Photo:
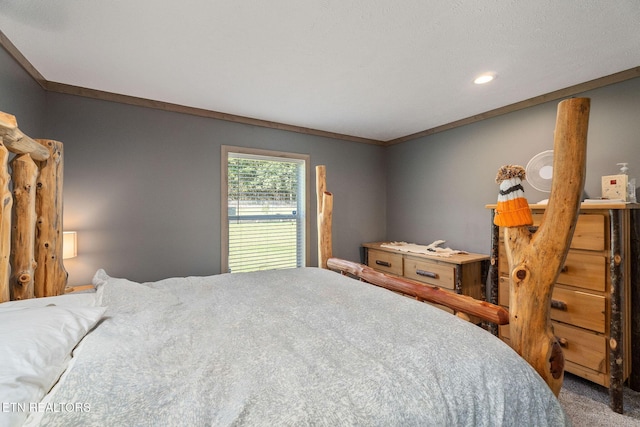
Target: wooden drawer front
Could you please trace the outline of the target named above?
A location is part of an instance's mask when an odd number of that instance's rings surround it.
[[[606,338],[602,335],[580,329],[555,322],[552,322],[555,335],[562,344],[563,353],[566,360],[596,371],[603,373],[607,372],[606,356],[607,352]],[[499,327],[500,338],[510,344],[510,334],[509,325],[503,325]]]
[[[404,276],[408,278],[436,286],[449,289],[454,289],[455,271],[455,267],[450,264],[445,264],[407,257],[404,260]]]
[[[382,271],[396,275],[401,276],[403,275],[403,260],[402,255],[388,252],[370,249],[368,251],[368,266],[377,270]]]
[[[605,249],[605,216],[602,214],[579,214],[576,226],[570,247],[576,249],[583,249],[588,250],[601,251]],[[538,212],[533,214],[534,225],[538,226],[541,222],[543,214]]]
[[[601,255],[578,253],[571,251],[568,254],[560,274],[557,280],[558,283],[604,292],[606,281],[606,258]],[[499,247],[499,258],[498,265],[500,275],[509,275],[508,262],[505,247],[502,243]]]
[[[562,270],[557,280],[558,283],[604,292],[605,291],[606,257],[599,255],[577,253],[570,251],[567,256]]]
[[[552,319],[595,331],[601,333],[605,333],[605,305],[606,301],[604,297],[584,292],[569,290],[555,286],[552,298],[553,301],[563,303],[566,308],[565,310],[554,308],[551,309],[551,317]],[[506,277],[499,277],[498,300],[499,304],[508,307],[509,303],[509,279]]]
[[[551,319],[563,322],[602,333],[605,333],[605,305],[606,301],[604,297],[584,292],[568,290],[560,287],[555,287],[552,297]],[[562,309],[553,308],[553,302],[562,302],[566,308]]]
[[[562,346],[564,355],[567,360],[596,371],[603,373],[607,372],[607,365],[606,360],[607,348],[606,339],[603,335],[599,335],[588,331],[554,322],[553,325],[555,334]]]

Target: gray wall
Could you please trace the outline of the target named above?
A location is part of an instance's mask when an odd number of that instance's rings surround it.
[[[510,163],[525,165],[535,154],[552,148],[558,100],[394,146],[388,147],[387,216],[387,240],[403,240],[427,244],[439,239],[448,241],[445,245],[474,252],[490,253],[490,212],[483,207],[497,201],[498,187],[494,180],[499,166]],[[617,162],[630,162],[629,176],[636,177],[640,185],[640,78],[579,94],[592,99],[587,147],[587,170],[585,190],[589,197],[599,197],[601,193],[601,176],[618,173]],[[525,194],[531,203],[547,198],[548,194],[539,192],[525,182]]]
[[[311,201],[309,216],[311,220],[311,265],[317,265],[315,182],[315,165],[327,165],[327,186],[334,194],[334,255],[358,260],[360,242],[385,237],[385,168],[383,147],[347,142],[312,136],[66,95],[48,93],[45,130],[50,138],[63,141],[65,149],[65,228],[78,231],[79,258],[66,262],[72,281],[86,282],[97,268],[104,268],[109,274],[144,281],[173,276],[216,274],[220,272],[220,163],[221,145],[233,145],[310,154],[312,166]]]
[[[28,135],[34,138],[39,138],[43,137],[42,132],[46,96],[44,91],[13,59],[4,49],[0,48],[0,111],[15,115],[18,121],[19,128]]]
[[[220,145],[234,145],[310,154],[312,167],[311,202],[309,206],[311,265],[317,265],[315,165],[327,165],[327,187],[334,195],[334,256],[358,260],[362,241],[381,240],[386,234],[386,167],[383,147],[270,129],[54,93],[46,93],[0,48],[0,110],[16,115],[21,129],[31,136],[54,139],[64,142],[64,229],[78,231],[79,257],[64,261],[71,285],[87,283],[98,268],[104,268],[110,275],[145,281],[174,276],[215,274],[220,272]]]

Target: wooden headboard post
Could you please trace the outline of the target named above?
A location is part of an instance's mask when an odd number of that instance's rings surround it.
[[[59,295],[63,294],[67,281],[68,274],[64,268],[62,255],[63,251],[63,146],[61,142],[50,140],[43,140],[37,139],[38,143],[47,148],[49,154],[48,158],[39,162],[40,172],[37,183],[36,200],[36,210],[38,218],[36,229],[37,240],[35,246],[35,257],[38,267],[35,273],[35,297]]]
[[[510,273],[510,297],[509,302],[511,346],[536,369],[557,396],[562,386],[564,371],[564,359],[561,347],[554,335],[551,320],[551,298],[555,282],[565,261],[577,220],[585,178],[586,160],[586,145],[590,106],[590,98],[572,98],[559,103],[554,138],[553,178],[549,202],[537,231],[533,234],[527,225],[504,227],[504,238]]]
[[[18,129],[17,122],[14,116],[0,111],[0,302],[17,299],[58,295],[64,293],[67,279],[67,274],[62,263],[62,189],[63,151],[61,142],[46,140],[33,140]],[[10,152],[16,155],[10,163],[11,173],[8,166]]]
[[[332,257],[332,223],[333,197],[332,193],[326,191],[326,167],[323,165],[317,165],[316,170],[317,216],[318,238],[318,267],[327,269],[327,260]]]
[[[11,166],[13,182],[13,194],[14,202],[12,218],[13,230],[12,230],[10,263],[11,267],[10,286],[12,300],[28,299],[34,297],[34,274],[36,266],[35,255],[36,191],[36,181],[38,173],[38,167],[29,154],[17,154],[11,162]]]
[[[3,141],[3,137],[0,136],[0,302],[10,301],[10,288],[9,284],[10,270],[11,234],[11,223],[13,199],[9,187],[10,179],[11,179],[8,167],[9,155],[9,151]]]

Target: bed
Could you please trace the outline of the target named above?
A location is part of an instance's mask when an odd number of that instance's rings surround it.
[[[553,391],[537,371],[510,347],[483,328],[421,301],[434,301],[494,322],[509,322],[502,308],[434,288],[415,288],[415,284],[369,271],[366,267],[331,257],[331,237],[321,233],[319,237],[319,267],[166,279],[151,283],[138,283],[98,270],[93,280],[94,289],[88,292],[64,294],[64,267],[58,264],[46,288],[33,281],[38,266],[31,265],[21,283],[7,278],[3,289],[18,297],[0,304],[0,425],[86,426],[91,425],[416,425],[427,426],[460,425],[479,426],[516,425],[561,426],[570,424]],[[331,227],[331,195],[321,184],[318,189],[319,231]],[[35,246],[46,243],[51,259],[61,259],[57,239],[62,229],[51,232],[42,244],[39,233],[30,236],[30,226],[23,231]],[[4,139],[28,139],[11,123]],[[13,256],[6,277],[14,277]],[[59,146],[56,165],[62,164]],[[36,294],[40,288],[50,290],[46,294]],[[51,182],[61,183],[61,174]]]
[[[0,309],[0,317],[21,314],[20,329],[31,336],[41,319],[20,312],[60,309],[81,317],[87,330],[94,320],[100,324],[83,338],[69,367],[26,425],[68,426],[73,425],[330,425],[467,425],[472,426],[525,425],[554,426],[568,423],[556,397],[536,372],[510,348],[488,332],[468,322],[420,302],[320,268],[303,268],[290,270],[167,279],[153,283],[136,283],[97,272],[94,283],[98,289],[95,302],[85,297],[78,304],[67,300],[83,295],[66,295],[67,301],[55,303],[57,297],[36,299],[44,308]],[[43,340],[51,340],[51,334],[43,330]],[[1,415],[23,415],[17,411]]]

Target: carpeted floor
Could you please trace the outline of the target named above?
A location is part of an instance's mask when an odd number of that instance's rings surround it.
[[[609,406],[609,398],[608,389],[566,372],[559,398],[566,412],[572,421],[575,427],[603,427],[614,426],[618,427],[635,426],[640,426],[640,392],[633,391],[626,386],[624,390],[624,415],[613,412]]]

